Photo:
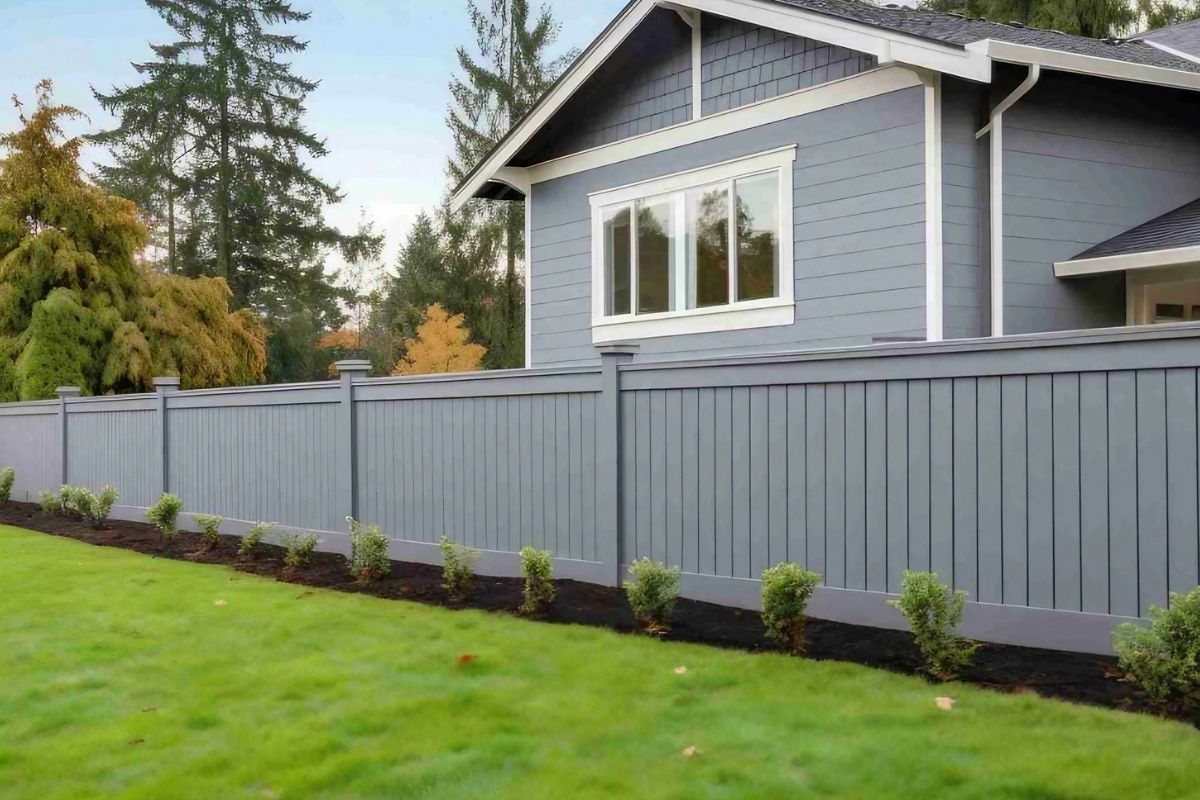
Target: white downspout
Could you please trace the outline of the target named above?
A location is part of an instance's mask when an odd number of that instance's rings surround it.
[[[1003,136],[1002,115],[1037,84],[1040,74],[1040,64],[1031,64],[1026,78],[992,110],[988,123],[975,134],[976,140],[991,133],[989,167],[990,189],[990,236],[991,336],[1004,336],[1003,188]]]

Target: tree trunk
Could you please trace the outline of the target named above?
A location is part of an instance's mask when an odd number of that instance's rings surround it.
[[[176,259],[175,203],[174,188],[168,188],[167,198],[168,218],[168,272],[171,274],[176,274],[178,270]]]

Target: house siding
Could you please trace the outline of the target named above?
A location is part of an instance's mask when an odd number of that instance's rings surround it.
[[[563,127],[557,128],[537,157],[542,160],[570,154],[685,122],[691,118],[692,81],[691,28],[672,11],[658,9],[651,14],[636,33],[619,50],[610,61],[560,113]]]
[[[853,75],[877,66],[873,56],[844,48],[714,15],[704,14],[701,23],[701,114],[708,115],[829,81]]]
[[[591,257],[589,193],[723,161],[790,144],[798,145],[794,171],[794,268],[796,316],[794,325],[738,331],[640,339],[640,358],[760,352],[801,347],[867,344],[878,338],[925,338],[925,217],[923,88],[913,87],[632,160],[536,184],[531,195],[531,288],[532,364],[537,366],[591,363],[598,359],[591,338]]]
[[[1193,101],[1173,91],[1050,73],[1043,76],[1037,87],[1004,115],[1004,240],[1005,334],[1122,325],[1126,320],[1124,276],[1120,274],[1065,281],[1054,276],[1053,262],[1069,259],[1083,250],[1200,196],[1200,139],[1195,136],[1199,119]]]
[[[987,335],[989,322],[986,227],[987,177],[988,159],[985,140],[979,141],[974,137],[984,105],[982,87],[942,76],[943,321],[943,338],[967,338]]]

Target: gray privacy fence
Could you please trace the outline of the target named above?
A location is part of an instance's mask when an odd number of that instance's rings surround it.
[[[1200,583],[1197,380],[1200,363],[1200,326],[1169,326],[687,361],[638,361],[628,346],[603,347],[598,366],[410,378],[368,378],[363,362],[342,362],[335,383],[179,392],[175,379],[162,379],[155,394],[83,399],[66,390],[57,402],[0,405],[0,463],[17,467],[16,498],[64,483],[117,486],[123,494],[118,514],[137,519],[164,489],[181,494],[189,511],[224,514],[233,533],[259,520],[320,532],[324,549],[345,551],[345,515],[380,524],[393,538],[394,557],[437,563],[440,534],[481,549],[480,572],[516,575],[516,551],[525,543],[553,551],[558,576],[614,585],[632,559],[647,556],[682,566],[686,596],[756,608],[761,569],[785,559],[805,564],[826,576],[810,607],[814,616],[873,625],[900,626],[899,614],[886,605],[906,569],[931,569],[971,595],[963,628],[984,639],[1105,653],[1113,625]]]

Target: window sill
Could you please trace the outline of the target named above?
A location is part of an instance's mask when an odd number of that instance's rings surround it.
[[[614,319],[593,320],[592,339],[594,344],[635,339],[715,332],[720,332],[789,325],[795,322],[795,302],[788,298],[774,298],[767,301],[755,301],[750,304]]]

